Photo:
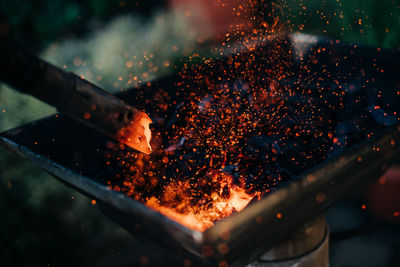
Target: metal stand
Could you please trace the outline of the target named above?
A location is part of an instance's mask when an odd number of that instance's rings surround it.
[[[321,215],[316,218],[311,220],[308,222],[287,239],[277,244],[276,246],[265,253],[256,261],[246,266],[248,267],[286,267],[290,266],[303,267],[329,267],[329,231],[327,225],[326,220],[324,215]]]

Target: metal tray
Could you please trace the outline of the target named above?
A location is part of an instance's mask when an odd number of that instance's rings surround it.
[[[145,205],[107,187],[107,170],[105,166],[103,154],[108,142],[114,142],[107,137],[61,115],[54,115],[5,132],[0,135],[0,143],[10,150],[34,162],[68,185],[73,187],[92,198],[97,199],[103,211],[135,235],[161,249],[181,263],[188,257],[194,264],[211,265],[218,265],[221,261],[240,266],[252,261],[309,219],[319,214],[339,199],[377,178],[391,165],[400,159],[400,124],[397,122],[380,130],[370,138],[353,145],[342,152],[300,173],[290,181],[243,210],[215,223],[215,225],[203,232],[190,229],[145,206]],[[337,78],[345,72],[353,73],[342,80],[343,84],[360,83],[372,77],[376,81],[364,89],[379,85],[384,94],[388,93],[388,98],[397,103],[396,93],[400,87],[400,81],[395,72],[400,63],[400,55],[379,49],[357,46],[300,34],[295,34],[278,40],[285,46],[293,51],[293,61],[296,66],[307,64],[314,73],[330,68],[329,79]],[[148,112],[153,115],[157,110],[148,107],[157,107],[157,97],[153,96],[160,90],[173,90],[180,78],[177,74],[150,83],[138,89],[129,90],[119,95],[124,100],[141,108],[147,107]],[[178,95],[171,94],[172,100],[179,99]],[[341,61],[340,67],[336,65],[338,57]],[[148,103],[139,100],[150,99]]]

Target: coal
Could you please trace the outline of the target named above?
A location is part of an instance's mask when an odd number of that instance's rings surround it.
[[[220,192],[220,181],[213,176],[223,174],[231,176],[235,184],[245,189],[247,193],[261,196],[288,182],[297,175],[325,160],[340,154],[350,146],[370,137],[380,130],[399,121],[399,95],[394,91],[383,93],[379,88],[380,74],[363,59],[346,58],[334,59],[346,63],[352,59],[355,63],[337,67],[328,66],[321,60],[316,64],[305,64],[299,65],[285,63],[289,71],[285,72],[285,78],[278,81],[276,76],[263,72],[253,72],[246,74],[247,69],[264,69],[269,66],[276,73],[273,63],[281,62],[284,55],[277,58],[259,58],[249,66],[245,64],[247,57],[235,57],[232,61],[240,61],[245,70],[232,69],[232,63],[217,62],[188,74],[182,75],[183,79],[178,82],[179,96],[185,100],[171,106],[164,117],[157,121],[163,126],[157,125],[152,131],[161,133],[155,139],[157,149],[152,156],[142,156],[124,157],[126,152],[116,149],[111,157],[119,167],[114,175],[119,178],[118,189],[139,200],[143,201],[154,196],[162,201],[162,205],[173,206],[181,200],[178,193],[173,200],[163,201],[165,188],[173,183],[181,182],[185,197],[190,196],[193,205],[209,205],[212,192]],[[221,81],[214,69],[223,70],[230,81]],[[221,197],[229,197],[225,187],[221,192]],[[170,99],[163,99],[158,104],[170,104]],[[352,66],[362,64],[362,70],[357,71]],[[119,165],[122,158],[127,163],[123,166]],[[230,144],[230,138],[235,140],[235,144]],[[256,55],[265,51],[252,52]],[[135,167],[138,160],[141,167]]]
[[[282,69],[288,76],[277,80],[279,72],[264,72],[273,66],[268,48],[260,48],[264,56],[254,57],[256,69],[252,75],[237,76],[233,68],[222,61],[211,66],[201,68],[210,70],[195,82],[180,75],[169,76],[121,94],[124,100],[151,114],[153,121],[154,147],[165,148],[173,144],[179,145],[171,150],[157,148],[151,157],[143,156],[99,133],[60,115],[49,117],[1,134],[0,140],[3,145],[40,165],[61,180],[86,194],[123,227],[171,255],[180,255],[178,261],[182,263],[183,251],[198,259],[205,246],[215,252],[209,260],[215,265],[222,261],[244,265],[271,248],[288,233],[329,207],[334,202],[382,175],[385,169],[399,159],[399,123],[390,126],[372,114],[374,109],[398,118],[400,79],[397,72],[400,55],[379,49],[358,46],[312,37],[316,41],[307,45],[303,60],[290,59]],[[206,147],[195,151],[187,151],[193,141],[175,128],[187,125],[183,108],[192,94],[198,92],[208,93],[204,75],[215,87],[238,84],[247,85],[250,91],[259,86],[274,91],[277,97],[261,109],[273,114],[279,102],[284,101],[282,110],[291,115],[263,123],[262,126],[275,125],[271,134],[247,135],[240,144],[243,154],[237,159],[232,149],[224,165],[213,160],[214,171],[202,169],[200,165],[210,165]],[[199,232],[167,219],[161,214],[141,204],[153,196],[158,196],[162,205],[169,205],[179,212],[187,212],[182,205],[208,208],[212,203],[207,196],[199,197],[202,193],[220,189],[222,200],[228,197],[226,184],[219,189],[217,184],[207,185],[215,173],[250,191],[270,184],[262,199],[257,196],[250,200],[250,204],[257,203],[221,221],[203,232]],[[191,203],[182,198],[182,194],[172,194],[162,198],[166,189],[194,196]],[[300,136],[290,135],[283,139],[287,124],[298,132]],[[229,248],[228,254],[220,255],[218,248],[221,243],[226,243]],[[291,46],[283,42],[285,55],[298,53]],[[262,158],[274,154],[277,160],[264,165]],[[215,159],[225,159],[223,151],[214,147]],[[290,37],[295,46],[308,36]],[[279,175],[288,179],[273,184]],[[158,164],[161,168],[148,168],[150,162]],[[263,170],[264,174],[255,179],[257,170]],[[191,98],[197,106],[204,95],[197,99]],[[230,229],[230,239],[225,238],[226,229]],[[195,178],[182,179],[193,173]],[[277,220],[277,212],[284,216]],[[244,63],[247,58],[244,52],[242,58]],[[315,112],[305,112],[302,107]],[[240,173],[247,174],[243,180]],[[312,157],[306,157],[311,150]],[[296,93],[288,94],[287,89]],[[323,200],[317,197],[323,195]]]

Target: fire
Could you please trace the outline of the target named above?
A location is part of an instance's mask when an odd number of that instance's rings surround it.
[[[257,30],[250,30],[245,27],[233,27],[234,33],[223,36],[221,53],[233,42],[238,42],[247,53],[236,53],[230,57],[226,63],[214,63],[210,61],[199,69],[186,69],[181,74],[182,80],[177,89],[183,100],[174,107],[167,100],[159,105],[175,108],[173,118],[160,120],[167,128],[153,136],[155,145],[152,155],[140,154],[124,151],[124,147],[117,148],[107,159],[116,161],[121,170],[114,176],[121,182],[110,185],[113,190],[120,191],[189,228],[202,231],[212,226],[215,222],[242,210],[254,199],[257,199],[291,177],[284,166],[293,163],[302,164],[303,157],[293,158],[291,163],[281,159],[282,150],[288,142],[303,136],[307,138],[316,132],[306,133],[290,126],[300,116],[307,114],[307,110],[291,108],[287,103],[288,95],[297,94],[279,85],[278,81],[291,76],[285,69],[289,64],[286,56],[282,56],[284,50],[280,45],[265,51],[257,51],[257,43],[265,41],[267,35],[272,33],[276,36],[278,22],[274,19],[272,24],[261,22]],[[269,53],[268,62],[259,61],[257,53]],[[307,124],[316,124],[314,117],[310,115]],[[150,141],[150,132],[146,130],[146,138]],[[217,69],[222,75],[215,74],[213,69]],[[152,121],[143,121],[143,125],[147,125]],[[276,138],[280,134],[284,135],[283,139]],[[307,108],[313,103],[305,103]],[[288,123],[282,124],[284,118]],[[247,7],[253,8],[252,4]]]
[[[244,189],[231,184],[230,184],[224,198],[222,191],[215,193],[211,195],[212,201],[206,206],[198,205],[200,206],[191,206],[191,198],[188,194],[178,205],[173,208],[170,206],[163,206],[160,200],[153,196],[146,203],[146,205],[169,217],[185,226],[196,230],[203,231],[212,226],[215,221],[228,216],[235,212],[238,212],[244,209],[253,198],[251,195],[246,193]],[[182,188],[173,184],[165,187],[165,198],[174,198],[176,194],[181,194]]]
[[[228,50],[233,53],[222,60],[203,60],[203,65],[191,67],[186,64],[176,85],[175,98],[170,96],[168,90],[158,89],[153,100],[160,114],[155,114],[159,128],[153,132],[152,140],[153,152],[149,155],[134,152],[122,146],[110,146],[111,152],[105,155],[110,177],[109,188],[123,193],[189,228],[202,231],[212,226],[215,222],[242,210],[253,202],[303,171],[340,152],[347,146],[370,137],[375,132],[364,129],[379,129],[398,120],[398,116],[373,98],[374,91],[365,99],[355,93],[354,85],[350,84],[344,71],[330,83],[336,71],[319,64],[313,53],[331,58],[329,51],[321,50],[310,51],[309,61],[294,62],[294,54],[305,56],[302,52],[279,33],[279,24],[275,19],[266,24],[262,20],[256,29],[248,29],[249,25],[232,25],[233,32],[222,37],[222,48],[217,52],[223,55]],[[139,122],[146,129],[144,146],[148,147],[151,134],[148,128],[151,119]],[[245,9],[253,9],[259,1],[250,1]],[[346,103],[355,100],[354,109],[347,109]],[[362,112],[362,119],[355,118],[352,113]],[[276,217],[281,220],[285,215],[277,212]],[[314,71],[315,65],[323,70]],[[271,17],[273,12],[262,15]],[[251,24],[256,25],[257,20],[253,19]]]
[[[138,150],[144,153],[149,154],[153,151],[150,144],[151,138],[151,134],[150,125],[152,121],[145,113],[141,112],[137,112],[134,118],[130,121],[128,126],[122,128],[117,135],[120,141],[125,144]]]

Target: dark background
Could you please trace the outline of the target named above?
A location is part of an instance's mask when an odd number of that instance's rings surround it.
[[[0,147],[0,266],[136,266],[145,265],[158,266],[171,264],[167,258],[137,240],[102,214],[90,199],[65,186],[36,166]],[[0,9],[8,16],[18,39],[33,52],[39,54],[55,43],[86,38],[95,30],[100,30],[117,17],[122,15],[140,18],[144,24],[152,19],[155,13],[165,12],[169,4],[158,0],[123,1],[99,0],[44,0],[36,1],[14,0],[2,0]],[[400,13],[399,2],[394,0],[349,1],[331,0],[289,0],[284,3],[281,21],[285,24],[288,30],[305,32],[353,42],[396,50],[400,50]],[[332,266],[400,266],[400,242],[398,225],[375,224],[375,218],[367,211],[360,208],[365,202],[364,193],[357,193],[350,198],[335,205],[327,214],[333,232],[339,232],[350,229],[362,229],[362,231],[350,231],[348,237],[337,235],[331,246]],[[53,113],[53,109],[29,97],[18,94],[1,85],[0,90],[0,131],[5,130]]]

